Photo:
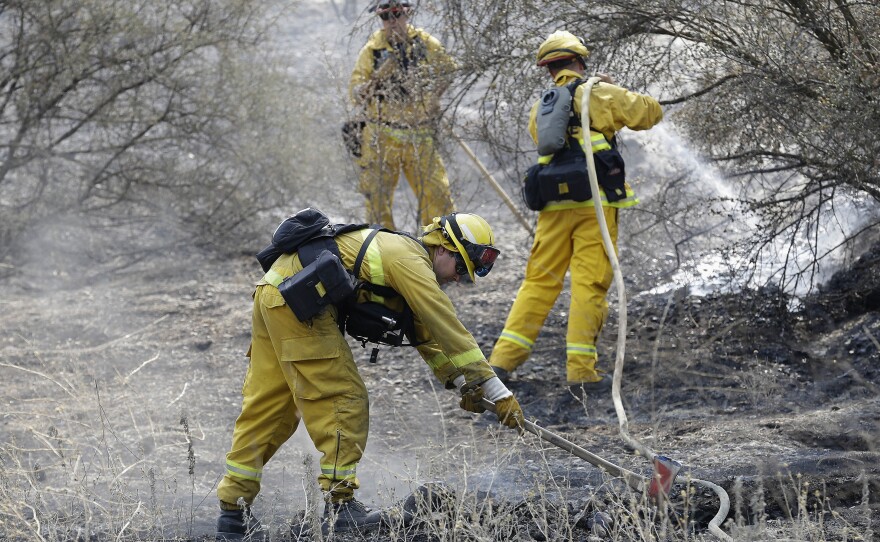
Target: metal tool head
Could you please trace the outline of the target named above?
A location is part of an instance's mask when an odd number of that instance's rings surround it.
[[[657,455],[653,457],[654,473],[649,484],[648,493],[649,497],[654,501],[659,503],[663,499],[667,498],[677,475],[682,467],[681,463],[664,456]]]

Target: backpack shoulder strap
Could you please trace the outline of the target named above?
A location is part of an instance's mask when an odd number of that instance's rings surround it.
[[[392,233],[399,233],[379,226],[374,226],[372,231],[368,234],[357,255],[352,271],[356,280],[359,276],[359,271],[365,256],[367,250],[374,237],[381,231]],[[360,287],[376,295],[384,297],[394,297],[400,294],[389,286],[383,286],[370,283],[365,281],[361,283]]]
[[[305,266],[317,259],[321,252],[325,250],[329,251],[337,257],[341,259],[341,255],[334,238],[338,235],[372,227],[368,224],[335,224],[333,225],[328,225],[299,247],[297,251],[302,265]]]
[[[579,115],[575,114],[575,95],[577,88],[586,82],[586,79],[578,79],[566,85],[566,87],[569,91],[571,96],[571,102],[569,123],[569,127],[581,127],[581,120]]]
[[[378,233],[383,228],[374,228],[366,238],[359,251],[354,264],[353,272],[356,279],[359,275],[359,271],[366,253],[366,251],[373,239]]]
[[[394,231],[377,225],[371,225],[372,230],[365,239],[357,255],[353,268],[353,273],[356,280],[359,275],[359,271],[364,259],[367,250],[376,235],[381,231],[405,236],[418,242],[424,248],[425,248],[417,238],[412,235],[405,232]],[[412,310],[405,301],[402,313],[404,320],[398,342],[391,346],[418,346],[428,341],[419,342],[415,340],[415,331]],[[362,282],[360,287],[370,292],[383,297],[393,297],[401,295],[391,287],[377,285],[367,282]],[[402,342],[404,336],[410,341],[407,345]],[[375,349],[373,356],[377,355]]]

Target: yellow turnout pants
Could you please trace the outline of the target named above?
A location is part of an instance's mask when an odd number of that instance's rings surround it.
[[[420,226],[428,223],[435,217],[451,213],[454,209],[447,176],[443,163],[435,147],[432,130],[428,128],[399,129],[368,122],[364,128],[362,154],[358,162],[361,167],[359,190],[366,199],[367,220],[393,230],[395,226],[392,214],[394,195],[402,170],[418,202],[418,218]]]
[[[566,338],[567,380],[572,383],[599,381],[602,377],[596,367],[597,357],[596,342],[608,312],[606,295],[613,278],[613,270],[604,249],[601,233],[594,209],[591,202],[589,207],[583,207],[541,212],[538,219],[535,237],[524,278],[501,334],[494,347],[489,360],[490,364],[512,372],[527,360],[545,320],[562,289],[566,271],[571,270],[571,298]],[[604,207],[604,213],[616,251],[618,227],[616,208]]]
[[[217,490],[219,500],[234,505],[240,497],[250,504],[259,491],[263,468],[279,448],[293,433],[302,419],[315,446],[322,455],[318,482],[334,501],[347,500],[359,486],[355,470],[367,442],[369,420],[367,391],[355,365],[350,348],[336,325],[334,308],[324,311],[309,324],[298,321],[275,287],[264,284],[257,287],[254,297],[253,324],[250,364],[243,387],[242,411],[235,423],[231,450],[226,457],[226,473]]]

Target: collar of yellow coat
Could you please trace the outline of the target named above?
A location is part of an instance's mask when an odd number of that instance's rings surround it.
[[[557,86],[563,86],[579,78],[583,78],[584,76],[575,71],[567,69],[563,69],[557,73],[555,77],[554,82]]]
[[[374,32],[370,38],[368,44],[371,49],[393,49],[393,47],[387,39],[384,29],[379,29]],[[421,29],[417,29],[408,23],[407,28],[407,33],[408,41],[412,41],[417,36],[421,33]]]

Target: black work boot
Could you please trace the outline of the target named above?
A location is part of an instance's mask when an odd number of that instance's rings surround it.
[[[579,382],[569,383],[569,389],[576,395],[583,393],[594,396],[601,397],[608,393],[612,389],[613,379],[608,376],[604,376],[601,380],[594,382]]]
[[[322,534],[327,535],[331,530],[338,533],[356,530],[363,533],[376,529],[381,525],[382,520],[381,511],[373,511],[354,498],[340,503],[329,503],[325,504],[324,514],[322,524]]]
[[[495,366],[491,366],[495,374],[506,386],[509,382],[510,378],[510,372],[500,367]]]
[[[218,519],[217,526],[216,541],[232,541],[236,540],[257,541],[261,541],[266,539],[266,532],[259,521],[253,516],[249,508],[244,510],[222,510]]]

